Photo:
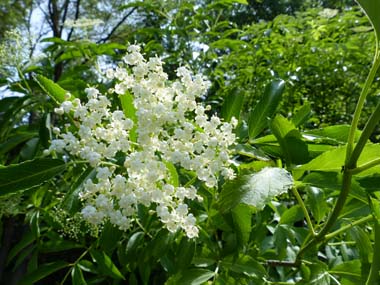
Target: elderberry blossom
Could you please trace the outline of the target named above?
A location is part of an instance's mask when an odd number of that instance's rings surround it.
[[[203,199],[197,194],[197,189],[191,185],[180,185],[173,176],[173,166],[191,171],[201,181],[208,187],[212,188],[217,186],[219,176],[229,179],[234,178],[234,172],[230,167],[231,163],[229,147],[236,141],[233,130],[237,122],[233,118],[232,123],[224,122],[215,115],[209,116],[207,112],[211,106],[204,106],[196,101],[209,89],[209,82],[199,75],[193,75],[185,66],[177,69],[178,80],[172,82],[168,81],[168,76],[163,70],[161,60],[157,57],[145,60],[138,45],[131,45],[123,60],[127,67],[107,70],[105,74],[108,79],[117,81],[115,86],[107,92],[121,96],[131,96],[133,105],[125,112],[113,108],[109,99],[93,86],[86,89],[87,101],[83,102],[76,98],[67,100],[55,111],[59,114],[69,114],[78,124],[77,129],[69,128],[54,131],[58,138],[52,141],[49,151],[64,152],[72,156],[89,162],[96,170],[96,177],[86,181],[80,196],[84,203],[82,214],[85,219],[94,224],[100,224],[106,220],[126,231],[136,218],[137,205],[143,205],[152,209],[167,229],[172,232],[182,229],[190,239],[198,236],[197,222],[186,201]],[[124,164],[119,164],[120,157],[124,157]],[[133,114],[128,118],[125,114]]]

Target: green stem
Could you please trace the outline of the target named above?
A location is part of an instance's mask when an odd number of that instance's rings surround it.
[[[314,237],[304,246],[300,250],[297,255],[296,262],[299,263],[304,253],[309,249],[324,240],[325,236],[331,228],[335,223],[343,207],[348,196],[351,185],[352,179],[351,181],[352,175],[347,169],[344,172],[343,176],[342,189],[339,196],[337,200],[334,208],[327,221],[320,232]]]
[[[298,202],[301,207],[302,210],[305,216],[306,220],[307,223],[310,229],[312,236],[315,236],[316,234],[314,230],[313,224],[312,223],[307,209],[303,201],[303,200],[299,194],[296,188],[297,187],[292,187],[292,191]]]
[[[366,285],[373,285],[380,284],[380,225],[379,223],[376,219],[374,222],[374,250],[372,263],[369,275],[367,280]]]
[[[355,165],[360,155],[368,140],[370,136],[373,132],[376,126],[380,120],[380,104],[378,104],[375,110],[372,114],[367,122],[359,139],[355,147],[352,152],[350,159],[350,164]]]
[[[353,169],[347,171],[354,175],[364,171],[373,167],[380,164],[380,158],[378,158],[371,161]]]
[[[363,88],[360,95],[355,111],[348,138],[346,156],[346,165],[348,165],[348,162],[351,161],[351,156],[354,145],[355,133],[357,129],[359,121],[360,116],[370,87],[376,75],[377,70],[380,65],[380,53],[376,44],[376,49],[373,64],[368,75]]]
[[[353,227],[367,222],[373,220],[373,215],[371,214],[358,220],[348,224],[329,234],[325,235],[324,240],[326,241],[340,234]]]

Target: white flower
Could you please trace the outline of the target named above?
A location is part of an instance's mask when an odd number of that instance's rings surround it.
[[[107,78],[118,81],[108,92],[123,95],[128,93],[133,96],[132,108],[136,110],[134,119],[128,118],[122,110],[115,110],[107,96],[94,87],[86,87],[87,102],[81,102],[79,98],[68,99],[55,109],[58,114],[71,113],[78,124],[78,131],[73,133],[55,128],[54,132],[58,138],[53,140],[48,152],[68,153],[72,156],[86,161],[96,169],[96,178],[87,180],[80,195],[86,206],[82,210],[83,217],[91,223],[100,224],[106,219],[123,230],[127,230],[136,218],[137,205],[151,206],[155,204],[157,217],[169,231],[173,232],[182,229],[189,238],[197,237],[199,231],[196,225],[196,221],[186,200],[202,200],[194,186],[173,185],[171,171],[169,171],[168,164],[191,171],[209,188],[217,187],[219,175],[229,179],[234,178],[234,170],[230,167],[231,161],[229,148],[235,141],[235,136],[232,131],[238,122],[233,118],[230,123],[224,122],[215,115],[210,117],[207,113],[211,107],[198,103],[196,99],[203,96],[210,84],[202,75],[193,75],[185,66],[177,69],[179,80],[168,82],[168,75],[163,72],[162,63],[157,56],[146,61],[140,51],[140,45],[131,45],[122,60],[130,67],[124,68],[108,69],[105,73]],[[119,160],[125,156],[124,166],[107,167]]]

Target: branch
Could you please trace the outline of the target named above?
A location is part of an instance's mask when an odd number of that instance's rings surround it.
[[[75,16],[74,20],[76,21],[79,17],[80,9],[80,0],[77,0],[76,3],[76,7]],[[74,30],[74,27],[71,27],[70,31],[67,38],[67,41],[70,41],[72,35]]]
[[[125,15],[115,26],[108,35],[104,38],[97,41],[98,45],[100,43],[104,43],[108,40],[110,39],[110,38],[114,33],[127,18],[138,8],[136,7],[135,7],[131,9],[130,12]]]

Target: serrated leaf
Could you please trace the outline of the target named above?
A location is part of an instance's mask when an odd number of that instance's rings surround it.
[[[69,263],[68,263],[64,261],[55,261],[57,262],[48,263],[40,265],[36,270],[28,274],[23,277],[20,283],[20,285],[25,285],[34,284],[38,281],[65,267],[69,266]]]
[[[227,96],[222,106],[221,114],[225,121],[231,121],[232,117],[234,117],[237,119],[239,119],[244,99],[244,91],[240,89],[233,89]]]
[[[55,101],[59,104],[65,101],[65,96],[68,92],[61,87],[61,86],[49,79],[41,75],[38,75],[34,77],[36,81],[40,86],[43,90],[45,92]]]
[[[259,172],[254,174],[241,176],[234,180],[226,183],[223,188],[219,198],[219,205],[222,212],[228,211],[240,203],[242,203],[256,207],[258,209],[262,209],[265,205],[268,202],[274,197],[283,193],[293,186],[293,179],[289,172],[284,169],[266,167]]]
[[[249,138],[253,139],[263,131],[268,125],[268,118],[273,117],[279,104],[281,100],[283,91],[284,91],[285,83],[283,80],[275,80],[266,86],[264,93],[262,97],[258,103],[251,112],[249,116],[248,124],[249,128]]]
[[[91,255],[95,261],[99,266],[99,270],[105,274],[106,275],[116,279],[121,279],[125,280],[125,278],[114,263],[113,263],[111,259],[104,251],[100,251],[92,249],[90,252]]]
[[[59,174],[66,169],[66,164],[62,160],[56,159],[41,158],[21,163],[0,168],[0,196],[6,194],[10,193],[14,193],[20,190],[24,190],[32,188],[40,185],[50,179]]]

